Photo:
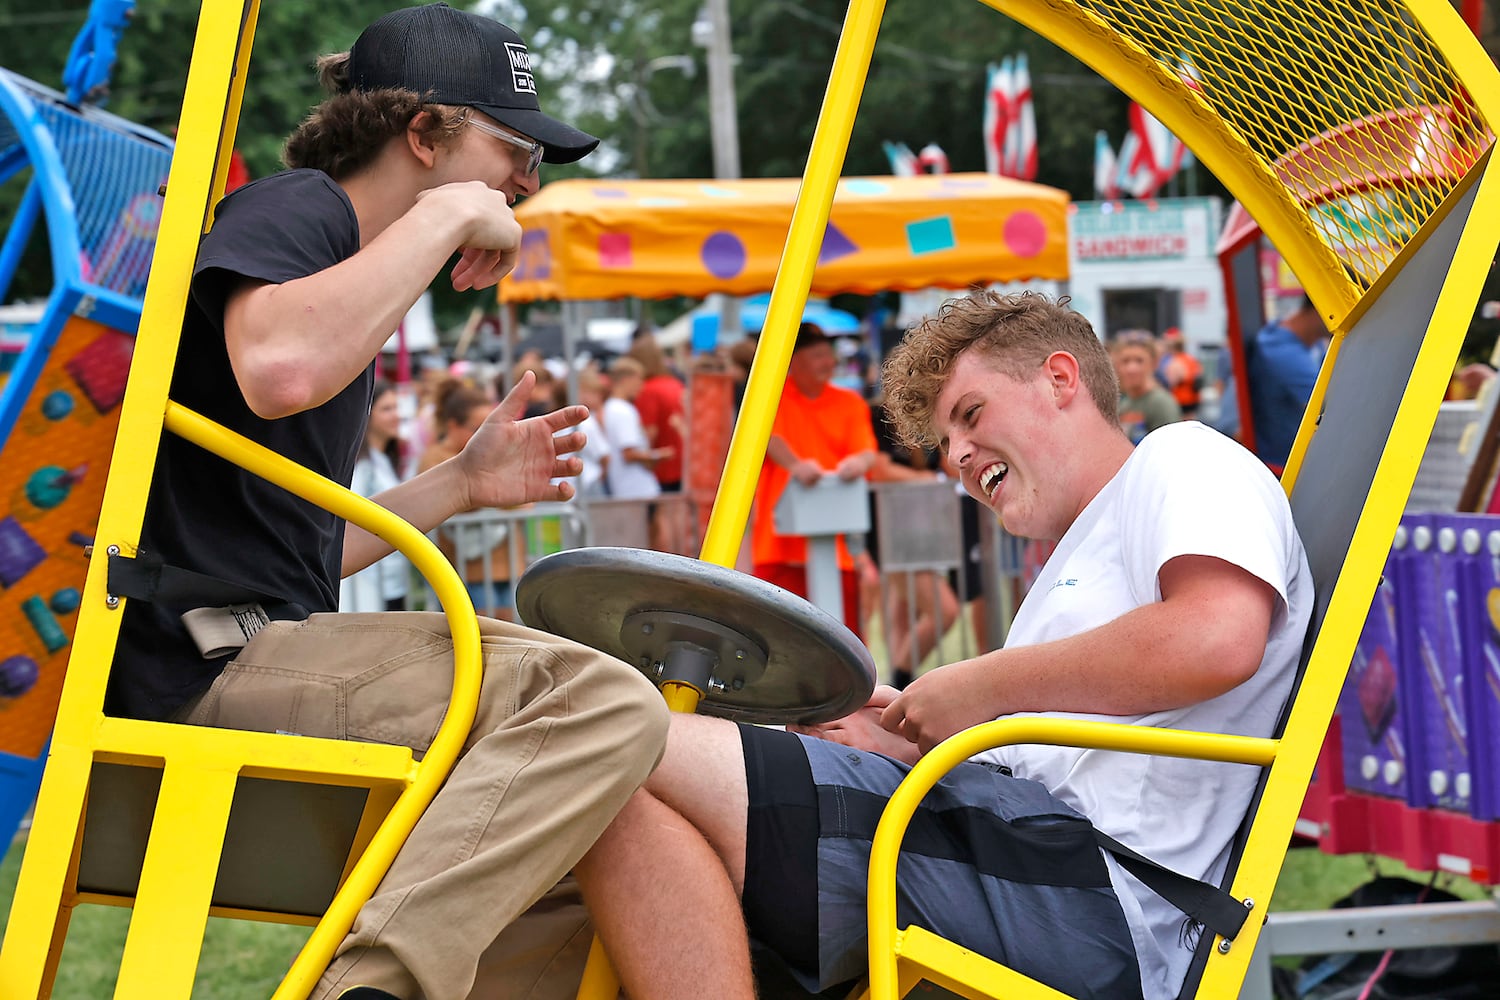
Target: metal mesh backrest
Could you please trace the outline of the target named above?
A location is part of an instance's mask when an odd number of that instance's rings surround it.
[[[1165,74],[1184,80],[1186,97],[1241,137],[1260,167],[1275,177],[1307,212],[1320,240],[1343,260],[1355,285],[1369,287],[1489,145],[1488,130],[1446,59],[1403,7],[1378,0],[1274,0],[1228,4],[1197,0],[1080,0],[1076,3],[1156,60]],[[1376,178],[1401,180],[1378,191],[1368,190]]]
[[[34,102],[39,117],[57,149],[64,176],[61,181],[71,195],[82,258],[79,263],[84,281],[136,299],[143,296],[163,200],[158,191],[166,181],[172,150],[163,138],[98,109],[68,107],[58,94],[13,74],[6,76]],[[14,122],[0,122],[0,151],[18,142]]]

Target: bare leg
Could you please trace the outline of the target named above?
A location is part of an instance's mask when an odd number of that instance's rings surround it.
[[[915,589],[917,597],[917,628],[914,640],[916,648],[913,658],[918,665],[923,662],[957,619],[959,613],[958,600],[945,579],[929,571],[916,574]],[[909,648],[904,651],[908,656],[913,654]]]
[[[586,903],[628,995],[653,1000],[699,1000],[710,983],[712,995],[730,1000],[751,1000],[754,996],[747,935],[740,906],[745,860],[745,822],[748,800],[739,730],[732,723],[698,716],[674,714],[665,756],[645,787],[635,795],[574,870]]]

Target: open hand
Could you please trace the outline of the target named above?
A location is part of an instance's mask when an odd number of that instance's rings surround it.
[[[816,486],[821,480],[825,471],[815,462],[803,459],[796,462],[789,470],[791,478],[806,487]]]
[[[461,509],[485,507],[510,507],[537,501],[563,501],[573,497],[573,487],[566,483],[553,484],[554,479],[579,475],[583,463],[575,454],[583,445],[586,436],[580,431],[558,433],[577,426],[589,415],[585,406],[571,405],[538,417],[521,420],[535,380],[534,373],[527,371],[471,438],[458,457],[468,491],[467,502]]]

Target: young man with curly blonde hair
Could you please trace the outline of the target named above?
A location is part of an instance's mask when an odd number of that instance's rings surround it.
[[[717,997],[751,998],[750,943],[774,952],[805,988],[824,990],[865,970],[866,877],[871,837],[884,804],[915,761],[944,738],[989,719],[1030,713],[1268,736],[1289,690],[1313,603],[1310,576],[1282,489],[1252,454],[1199,423],[1172,424],[1133,448],[1115,418],[1118,389],[1109,356],[1088,323],[1064,305],[1040,296],[979,293],[951,301],[910,333],[884,365],[886,403],[906,441],[942,448],[972,495],[1014,534],[1058,543],[1016,617],[1004,647],[930,672],[902,691],[879,687],[866,707],[841,721],[784,733],[697,716],[673,716],[664,760],[576,870],[585,900],[630,995],[657,999],[698,997],[709,980]],[[1134,879],[1096,830],[1192,880],[1217,880],[1256,784],[1254,768],[1059,747],[1020,746],[986,752],[956,767],[928,794],[907,832],[898,873],[898,922],[925,927],[1076,997],[1175,998],[1192,954],[1182,912]]]

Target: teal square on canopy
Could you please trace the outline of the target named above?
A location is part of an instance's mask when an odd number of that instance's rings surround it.
[[[957,245],[950,216],[941,216],[935,218],[910,222],[906,227],[908,244],[911,252],[914,256],[952,249]]]

